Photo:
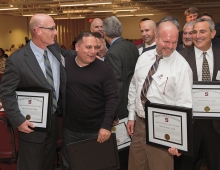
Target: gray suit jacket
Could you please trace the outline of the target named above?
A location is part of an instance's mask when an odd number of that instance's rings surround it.
[[[131,79],[133,75],[136,63],[139,56],[138,50],[136,46],[132,43],[123,39],[124,38],[119,38],[111,45],[106,54],[104,62],[108,63],[115,73],[118,85],[118,96],[119,94],[118,100],[119,104],[118,105],[118,114],[119,118],[123,118],[128,116],[127,103],[128,105],[128,92]]]
[[[22,124],[26,120],[24,116],[20,112],[17,101],[16,96],[15,90],[18,88],[37,88],[50,89],[49,83],[47,81],[41,69],[35,56],[30,47],[30,42],[26,46],[15,52],[8,58],[6,65],[5,71],[3,75],[0,87],[0,96],[2,100],[3,106],[5,110],[10,122],[15,129]],[[65,70],[62,64],[60,62],[60,89],[58,105],[60,108],[62,104],[62,112],[65,113],[65,99],[66,77]],[[46,137],[47,133],[34,131],[33,133],[28,134],[19,132],[19,138],[26,141],[32,142],[39,143],[43,142]],[[61,53],[65,56],[72,55],[75,51],[63,51],[56,42],[54,45],[48,46],[48,48],[58,60],[61,62]]]
[[[193,81],[198,81],[196,62],[195,55],[194,47],[192,47],[187,50],[182,50],[178,52],[186,59],[190,66],[193,72]],[[213,52],[214,60],[213,74],[212,81],[218,81],[216,78],[217,74],[220,69],[220,50],[216,48],[212,48]],[[216,132],[220,134],[220,120],[212,120],[214,128],[215,128]]]

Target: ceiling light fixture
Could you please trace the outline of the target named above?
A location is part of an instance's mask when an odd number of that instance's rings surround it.
[[[135,14],[135,16],[151,16],[155,14],[153,14]]]
[[[62,12],[68,14],[71,13],[85,13],[92,12],[92,10],[66,10],[68,11],[64,11]]]
[[[24,14],[21,16],[32,16],[36,14],[36,13],[32,14]],[[46,14],[49,15],[59,15],[56,13],[48,13],[50,14]]]
[[[95,2],[87,1],[82,2],[84,1],[80,2],[76,2],[70,3],[60,3],[59,6],[88,6],[99,5],[112,4],[112,1],[93,1]]]
[[[86,6],[99,5],[103,5],[112,4],[112,1],[102,1],[104,2],[100,1],[96,1],[98,2],[91,2],[85,3]]]
[[[0,10],[18,10],[18,8],[0,8]]]
[[[128,11],[132,12],[137,11],[137,8],[131,8],[129,9],[117,9],[114,11],[119,12],[123,12]]]
[[[101,10],[95,10],[92,12],[97,13],[109,12],[113,12],[115,10],[105,9],[107,10],[103,9],[99,9]]]
[[[86,17],[84,16],[77,16],[79,17],[75,16],[77,17],[71,17],[68,19],[82,19]]]
[[[133,15],[115,15],[118,17],[131,17],[135,15]]]

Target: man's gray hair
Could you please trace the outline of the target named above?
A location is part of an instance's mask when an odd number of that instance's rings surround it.
[[[215,25],[213,21],[209,19],[205,18],[200,18],[196,20],[194,24],[197,23],[201,22],[205,22],[205,21],[209,23],[209,27],[211,31],[215,30]]]
[[[103,22],[103,32],[105,32],[106,36],[108,36],[110,38],[120,37],[122,34],[122,26],[120,22],[115,16],[110,16],[112,17],[107,17]]]
[[[159,28],[160,24],[168,21],[172,22],[177,28],[179,30],[180,29],[180,25],[178,21],[175,17],[169,16],[163,18],[158,22],[158,26]]]
[[[191,22],[186,22],[183,28],[183,29],[188,26],[193,26],[195,22],[196,21],[189,21]]]

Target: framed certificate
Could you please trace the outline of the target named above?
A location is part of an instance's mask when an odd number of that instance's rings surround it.
[[[51,96],[52,91],[48,90],[40,89],[41,90],[35,89],[20,89],[16,90],[18,106],[19,108],[21,113],[24,117],[35,125],[35,128],[32,130],[49,132],[51,127],[51,122],[50,124],[51,116],[51,100],[52,94]]]
[[[196,119],[220,119],[220,82],[218,81],[208,82],[202,81],[198,81],[193,83],[193,118]]]
[[[127,132],[127,128],[126,127],[128,119],[126,118],[124,118],[120,120],[118,124],[113,127],[112,128],[112,133],[115,133],[116,134],[116,138],[118,149],[119,150],[121,150],[129,146],[130,146],[131,141],[131,137],[130,136]]]
[[[116,170],[120,169],[120,165],[117,147],[115,134],[113,133],[108,140],[102,143],[97,142],[97,137],[80,141],[68,144],[67,143],[68,152],[70,163],[71,170]]]
[[[192,142],[193,138],[192,115],[192,108],[181,107],[177,106],[166,105],[153,103],[146,103],[145,109],[146,131],[146,143],[152,145],[157,146],[168,149],[168,148],[173,147],[177,148],[180,154],[181,153],[189,155],[192,155],[193,144]]]

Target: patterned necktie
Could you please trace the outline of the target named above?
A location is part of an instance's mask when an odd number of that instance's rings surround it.
[[[206,52],[203,52],[203,58],[202,73],[202,81],[211,81],[210,70],[209,71],[209,66],[208,62],[206,58]]]
[[[44,63],[46,71],[46,76],[47,80],[51,87],[52,90],[53,88],[53,99],[52,103],[53,107],[52,108],[53,114],[54,114],[57,108],[57,104],[55,91],[53,77],[51,65],[47,55],[47,51],[45,50],[43,55],[44,57]]]
[[[145,104],[147,100],[146,96],[147,94],[148,89],[153,79],[152,76],[157,70],[159,63],[160,59],[161,59],[163,58],[157,55],[156,56],[156,60],[154,64],[152,65],[150,70],[149,71],[147,76],[145,80],[141,91],[141,97],[140,95],[141,99],[141,100],[143,107],[144,108],[145,108]]]

